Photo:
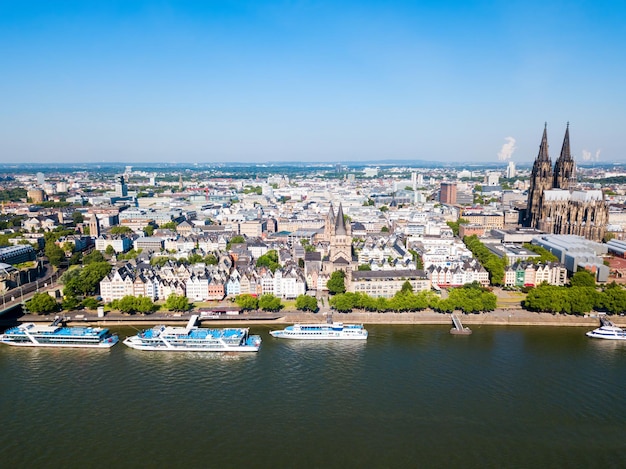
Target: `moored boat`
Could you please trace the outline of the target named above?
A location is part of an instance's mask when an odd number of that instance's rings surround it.
[[[368,336],[367,330],[360,324],[330,323],[332,324],[296,324],[289,326],[282,330],[269,331],[272,337],[290,339],[319,340],[331,339],[332,340],[365,340]]]
[[[599,316],[600,323],[600,327],[586,333],[587,336],[593,338],[615,340],[626,340],[626,331],[623,329],[614,325],[607,317],[605,314],[601,313]]]
[[[31,347],[58,347],[91,348],[109,348],[116,344],[119,340],[117,335],[111,333],[108,329],[96,327],[63,327],[56,321],[51,325],[40,325],[33,323],[25,323],[7,330],[4,334],[0,335],[0,342],[9,345]]]
[[[619,327],[612,325],[602,325],[602,326],[586,333],[587,336],[593,338],[615,340],[626,340],[626,331]]]
[[[133,336],[127,338],[123,341],[125,345],[138,350],[157,351],[190,351],[213,352],[257,352],[261,344],[261,337],[257,335],[249,335],[249,328],[236,328],[218,329],[202,328],[195,326],[198,316],[194,315],[190,319],[186,327],[176,327],[161,325],[143,331]]]

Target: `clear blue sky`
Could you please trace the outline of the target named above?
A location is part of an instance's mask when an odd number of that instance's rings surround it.
[[[514,162],[529,162],[537,155],[544,124],[547,120],[551,158],[557,158],[568,120],[574,159],[593,158],[600,149],[599,161],[626,160],[626,2],[597,0],[445,1],[156,1],[110,0],[58,1],[0,0],[0,162],[147,161],[211,162],[216,161],[345,161],[381,159],[420,159],[446,161],[496,161],[507,136],[515,138]]]

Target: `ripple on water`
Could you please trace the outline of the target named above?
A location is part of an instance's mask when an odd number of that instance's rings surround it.
[[[340,342],[289,341],[272,338],[263,327],[258,328],[264,339],[260,352],[235,354],[142,352],[119,345],[108,351],[93,350],[23,349],[0,347],[0,413],[5,437],[0,440],[0,458],[7,467],[48,467],[62,460],[89,467],[145,465],[147,455],[158,455],[156,466],[273,466],[286,457],[297,457],[298,467],[551,467],[617,466],[624,464],[622,436],[626,428],[626,401],[621,397],[626,384],[626,348],[614,343],[587,340],[581,330],[479,327],[468,337],[452,337],[445,326],[381,326],[368,326],[368,341]]]

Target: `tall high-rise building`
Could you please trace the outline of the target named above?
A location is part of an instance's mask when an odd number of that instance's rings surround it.
[[[100,235],[100,224],[98,219],[95,213],[93,213],[90,218],[88,223],[90,236],[95,237],[101,236]]]
[[[115,195],[118,197],[125,197],[128,195],[128,191],[124,176],[119,176],[115,185]]]
[[[440,202],[444,204],[452,204],[450,205],[456,204],[457,198],[457,187],[456,183],[452,182],[442,182],[440,190]]]
[[[505,176],[507,179],[511,179],[516,177],[516,167],[514,162],[513,161],[509,161],[505,172]]]

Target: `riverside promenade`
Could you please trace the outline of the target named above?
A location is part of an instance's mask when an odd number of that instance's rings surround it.
[[[457,313],[461,318],[464,325],[473,326],[489,325],[502,326],[557,326],[598,327],[599,320],[596,314],[583,316],[532,312],[522,309],[498,309],[491,312],[468,314]],[[149,326],[155,324],[185,324],[194,312],[178,313],[154,313],[147,315],[138,314],[130,315],[117,312],[109,312],[101,319],[95,312],[83,311],[73,311],[64,314],[70,325],[90,324],[104,326]],[[316,323],[323,323],[327,321],[327,316],[331,312],[321,312],[315,313],[296,311],[282,311],[277,313],[247,312],[236,315],[222,315],[218,318],[200,317],[202,326],[219,325],[258,325],[287,324],[299,322]],[[395,313],[391,312],[381,313],[370,312],[332,313],[332,319],[336,322],[372,324],[418,324],[448,325],[452,323],[450,314],[440,313],[430,310],[415,312]],[[28,314],[17,318],[18,322],[52,322],[57,314],[39,315]],[[626,327],[626,316],[610,316],[611,321],[621,327]]]

